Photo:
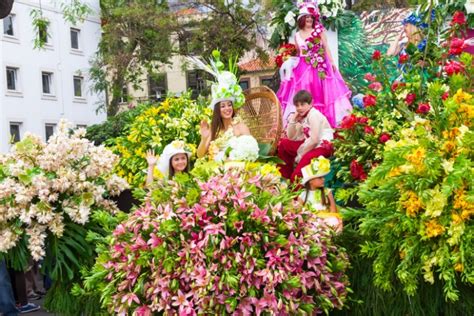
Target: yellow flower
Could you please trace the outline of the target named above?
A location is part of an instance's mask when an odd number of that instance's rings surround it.
[[[412,153],[407,155],[406,158],[406,159],[410,162],[417,168],[423,168],[423,162],[425,158],[426,154],[426,150],[422,147],[417,147]]]
[[[260,171],[261,175],[264,176],[269,175],[267,174],[272,174],[276,176],[280,176],[281,175],[277,167],[273,165],[268,164],[264,164]]]
[[[456,148],[456,145],[454,141],[447,141],[443,143],[442,150],[446,152],[447,153],[453,153],[455,148]]]
[[[473,97],[468,93],[466,93],[461,90],[463,89],[459,89],[453,97],[453,99],[457,104],[461,104],[464,101],[468,101]]]
[[[392,168],[389,174],[389,177],[395,177],[400,175],[401,173],[401,168],[399,167],[395,167],[397,168]]]
[[[436,219],[433,219],[426,223],[425,224],[425,235],[429,238],[435,237],[441,235],[445,230],[445,228],[441,225],[438,223]]]
[[[458,262],[459,263],[456,263],[454,267],[455,271],[459,272],[463,272],[464,268],[463,264]]]
[[[418,197],[415,192],[411,191],[409,191],[407,195],[406,193],[401,199],[401,205],[405,208],[407,216],[414,217],[420,210],[423,206],[422,202],[421,201]]]

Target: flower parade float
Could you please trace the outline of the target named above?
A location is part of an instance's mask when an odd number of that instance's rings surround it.
[[[190,175],[175,176],[174,181],[158,182],[151,194],[151,200],[118,225],[99,255],[95,266],[86,276],[82,288],[77,290],[84,295],[100,295],[103,307],[110,313],[144,315],[158,314],[169,315],[226,314],[244,315],[273,313],[281,315],[328,313],[332,309],[340,309],[346,300],[349,289],[344,271],[349,263],[343,248],[336,247],[332,240],[333,230],[295,200],[295,194],[281,181],[277,169],[272,165],[248,162],[229,162],[222,164],[215,162],[200,162]]]
[[[79,309],[80,303],[74,301],[69,293],[71,286],[70,282],[78,279],[80,268],[91,264],[94,260],[94,244],[86,235],[99,234],[103,231],[99,222],[117,211],[115,204],[108,198],[118,194],[128,186],[127,182],[113,173],[113,168],[119,158],[104,146],[96,146],[84,138],[85,129],[72,130],[72,124],[65,121],[61,121],[55,134],[45,143],[37,136],[28,134],[13,146],[11,152],[0,155],[0,258],[5,259],[8,265],[15,270],[22,271],[26,268],[29,260],[41,261],[42,271],[54,282],[46,298],[47,305],[54,310],[65,312],[75,309]]]

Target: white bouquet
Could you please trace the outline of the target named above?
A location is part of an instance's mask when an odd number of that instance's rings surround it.
[[[243,136],[233,137],[228,141],[228,147],[226,151],[229,153],[229,160],[238,161],[256,161],[259,155],[259,148],[258,143],[254,137],[250,135],[241,135]]]

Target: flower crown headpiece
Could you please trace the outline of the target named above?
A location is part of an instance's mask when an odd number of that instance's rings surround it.
[[[214,109],[215,104],[222,101],[232,101],[235,109],[240,108],[246,100],[241,87],[236,76],[237,70],[237,58],[231,59],[229,62],[228,70],[224,70],[225,66],[220,59],[220,51],[214,50],[212,53],[212,60],[211,58],[208,65],[198,57],[188,57],[188,60],[198,68],[207,72],[214,76],[216,80],[215,82],[211,82],[211,94],[212,100],[210,104],[211,109]]]
[[[428,24],[424,22],[423,21],[421,16],[414,13],[412,13],[402,21],[402,25],[411,24],[422,29],[426,29],[428,26]]]
[[[303,179],[302,180],[303,184],[304,184],[312,179],[316,178],[323,177],[329,173],[330,171],[330,161],[326,158],[323,156],[319,156],[318,158],[314,158],[309,165],[305,166],[302,170]]]
[[[316,18],[320,17],[319,16],[319,11],[317,1],[306,1],[308,2],[303,2],[298,4],[299,13],[297,19],[298,20],[302,17],[307,15],[311,15]]]

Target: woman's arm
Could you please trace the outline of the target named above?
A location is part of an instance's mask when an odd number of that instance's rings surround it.
[[[210,138],[204,139],[206,138],[201,138],[201,140],[197,149],[197,157],[200,158],[204,157],[207,153],[210,143]]]
[[[329,62],[331,66],[334,70],[336,67],[336,66],[333,60],[331,51],[330,50],[327,40],[326,32],[324,30],[321,34],[321,40],[324,48],[327,54],[329,61]]]
[[[334,195],[333,197],[332,191],[329,191],[328,194],[329,206],[330,212],[335,213],[337,213],[337,206],[335,202]]]
[[[204,119],[202,122],[201,120],[200,128],[201,140],[197,149],[197,158],[201,158],[205,156],[208,150],[210,144],[211,138],[211,131],[209,125]]]
[[[400,42],[403,36],[404,32],[402,32],[397,38],[397,39],[393,41],[387,51],[387,56],[395,56],[399,54],[401,50],[401,47]]]
[[[236,136],[247,135],[251,135],[251,133],[248,127],[244,122],[240,122],[240,123],[233,127],[235,128],[234,131]]]
[[[158,160],[158,159],[153,150],[147,150],[146,154],[146,158],[148,165],[146,181],[145,185],[146,187],[150,186],[153,182],[154,178],[154,169]]]

